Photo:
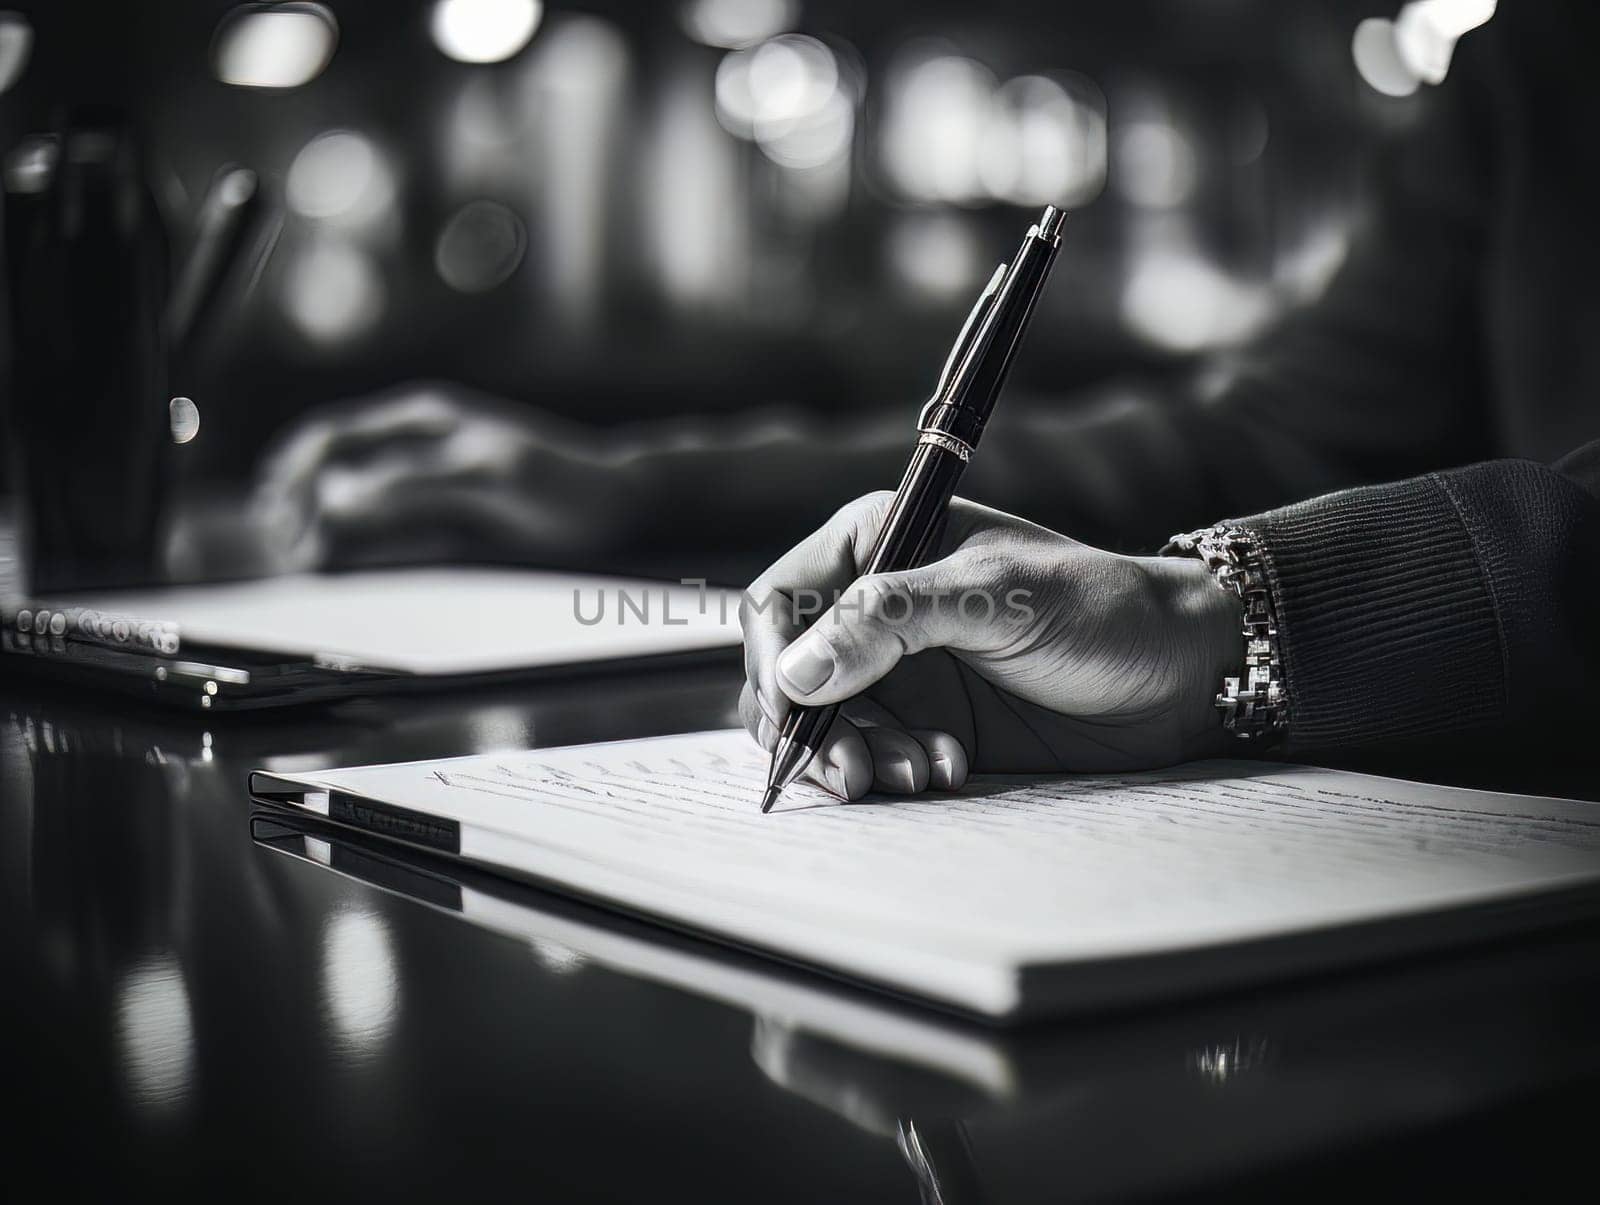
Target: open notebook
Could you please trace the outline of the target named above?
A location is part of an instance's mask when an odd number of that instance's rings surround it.
[[[766,756],[739,731],[299,774],[252,773],[251,795],[815,968],[1001,1022],[1170,995],[1481,937],[1592,910],[1600,893],[1600,810],[1591,804],[1436,787],[1322,769],[1213,761],[1145,774],[1068,777],[977,777],[961,793],[844,804],[816,788],[795,787],[771,816],[758,813]]]

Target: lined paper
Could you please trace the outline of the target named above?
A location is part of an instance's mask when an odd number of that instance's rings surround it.
[[[767,758],[741,731],[335,771],[315,775],[315,783],[459,821],[463,856],[512,869],[700,928],[923,990],[933,983],[1000,1002],[1025,966],[1185,950],[1491,900],[1600,879],[1600,810],[1584,803],[1426,786],[1329,770],[1247,762],[1207,762],[1146,774],[1063,777],[977,777],[959,794],[875,798],[848,805],[813,787],[795,787],[769,817],[758,812]]]

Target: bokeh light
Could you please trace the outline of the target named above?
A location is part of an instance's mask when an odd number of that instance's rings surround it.
[[[60,142],[55,135],[35,135],[23,140],[4,158],[4,185],[8,192],[20,194],[36,193],[48,188],[54,176],[60,157]]]
[[[738,204],[742,179],[737,150],[705,101],[704,76],[691,64],[677,68],[655,107],[653,138],[644,166],[645,191],[642,224],[664,293],[678,307],[712,307],[729,301],[748,255],[744,207]]]
[[[607,283],[606,263],[615,250],[607,232],[607,216],[615,201],[614,166],[627,119],[626,98],[632,67],[627,40],[615,23],[598,17],[563,14],[542,38],[520,85],[521,102],[531,115],[537,160],[530,164],[535,180],[531,202],[540,218],[529,234],[536,239],[542,289],[561,325],[570,333],[593,329],[603,307]]]
[[[997,81],[991,72],[976,61],[955,55],[940,54],[892,67],[883,130],[883,160],[890,178],[900,190],[915,200],[971,204],[986,199],[979,170],[982,142]]]
[[[242,167],[228,168],[218,183],[216,195],[220,203],[229,208],[244,204],[254,196],[259,185],[259,180],[256,173],[250,169]]]
[[[818,40],[802,35],[783,35],[750,50],[732,52],[723,58],[717,70],[715,92],[718,114],[731,133],[754,140],[758,121],[772,127],[782,123],[800,120],[822,110],[838,85],[837,64],[830,50]]]
[[[756,131],[758,145],[767,157],[781,166],[797,169],[819,168],[848,156],[854,129],[854,106],[843,92],[835,90],[821,108],[801,119],[773,123],[757,122]]]
[[[527,45],[539,25],[544,10],[540,0],[436,0],[429,28],[436,46],[449,57],[459,62],[476,64],[500,62],[513,57]]]
[[[908,49],[891,65],[886,84],[887,99],[880,146],[888,181],[910,200],[971,206],[996,201],[1030,206],[1048,203],[1075,207],[1093,198],[1103,186],[1106,172],[1106,126],[1103,100],[1092,83],[1078,76],[1025,75],[1002,83],[981,62],[951,53],[940,44],[921,44]]]
[[[1103,184],[1106,158],[1106,128],[1102,109],[1074,98],[1063,84],[1046,76],[1032,75],[1009,80],[992,97],[989,119],[979,149],[979,176],[986,192],[996,199],[1024,206],[1076,206],[1099,192]]]
[[[751,52],[737,51],[725,56],[718,65],[715,77],[715,109],[718,120],[731,133],[742,138],[753,139],[756,102],[750,83],[750,66],[753,56]]]
[[[838,86],[837,62],[827,47],[817,40],[803,35],[784,35],[764,43],[755,51],[750,63],[749,80],[757,121],[780,122],[800,119],[821,110]]]
[[[787,34],[774,37],[751,49],[731,51],[718,66],[715,85],[716,115],[725,128],[739,137],[755,142],[767,157],[781,166],[802,170],[819,168],[847,157],[854,136],[856,99],[852,83],[842,72],[838,57],[823,41],[804,35]]]
[[[695,40],[709,46],[741,50],[791,29],[800,14],[798,0],[690,0],[681,8],[681,21],[686,33]]]
[[[464,293],[481,293],[493,288],[508,279],[524,259],[528,239],[523,223],[509,207],[493,200],[476,200],[466,204],[449,218],[441,230],[435,249],[435,266],[441,278],[449,287]]]
[[[548,35],[537,74],[529,80],[545,91],[592,98],[611,95],[626,82],[630,67],[627,40],[614,23],[598,17],[567,15]]]
[[[1394,22],[1381,18],[1368,18],[1358,24],[1353,36],[1351,50],[1356,67],[1363,81],[1377,92],[1390,97],[1404,97],[1416,92],[1421,79],[1408,65],[1400,54],[1396,40]]]
[[[1191,196],[1196,183],[1198,171],[1196,154],[1188,139],[1171,124],[1156,119],[1129,122],[1115,134],[1115,179],[1119,190],[1131,203],[1145,208],[1168,209],[1180,206]]]
[[[1496,0],[1413,0],[1404,6],[1394,23],[1394,40],[1399,56],[1411,73],[1429,85],[1438,85],[1446,77],[1456,44],[1461,36],[1488,21],[1496,11]]]
[[[180,445],[189,443],[198,435],[200,424],[200,415],[197,405],[190,397],[178,396],[169,400],[169,426],[173,442]]]
[[[963,217],[946,212],[904,214],[890,230],[887,245],[890,266],[896,277],[914,296],[936,302],[944,302],[975,290],[979,273],[986,267],[973,232]]]
[[[236,86],[269,89],[296,88],[317,77],[331,61],[338,39],[338,25],[332,13],[321,4],[248,4],[225,15],[218,27],[212,46],[213,71],[220,81]]]
[[[305,145],[291,163],[286,182],[286,198],[291,209],[302,217],[350,226],[367,225],[393,208],[395,189],[393,175],[382,155],[367,137],[350,131],[336,130],[318,135]]]
[[[33,39],[33,30],[26,18],[19,13],[12,11],[0,11],[0,95],[10,89],[21,76],[29,60]]]
[[[338,343],[366,333],[376,322],[384,305],[384,289],[377,266],[370,254],[349,242],[328,238],[315,241],[292,260],[285,273],[282,301],[290,320],[306,336],[318,343]]]
[[[1156,245],[1134,262],[1126,278],[1121,301],[1122,316],[1132,331],[1153,345],[1173,352],[1192,353],[1213,347],[1236,344],[1257,333],[1273,312],[1268,289],[1244,282],[1214,264],[1192,248]]]

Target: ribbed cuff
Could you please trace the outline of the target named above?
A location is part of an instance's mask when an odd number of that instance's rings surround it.
[[[1273,589],[1289,705],[1288,748],[1295,753],[1431,738],[1499,723],[1505,713],[1505,674],[1496,617],[1484,575],[1464,522],[1436,474],[1397,483],[1341,492],[1234,522],[1259,535]]]

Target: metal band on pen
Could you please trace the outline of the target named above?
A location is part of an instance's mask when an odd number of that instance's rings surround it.
[[[931,428],[919,428],[919,444],[927,444],[957,455],[964,462],[969,461],[974,450],[970,444],[945,432]]]

